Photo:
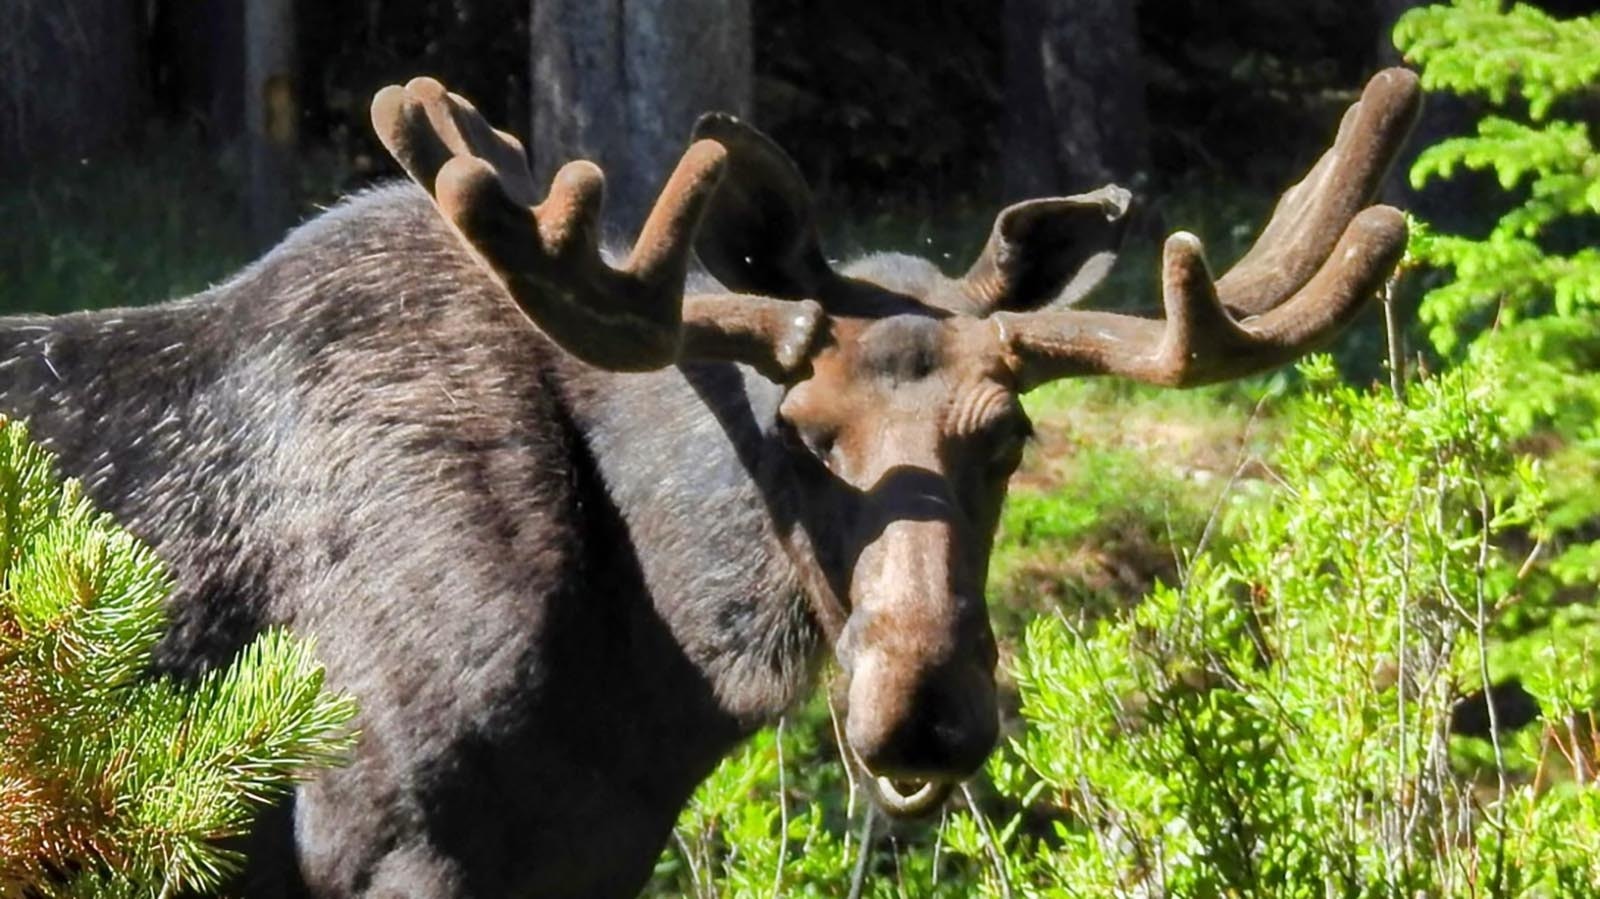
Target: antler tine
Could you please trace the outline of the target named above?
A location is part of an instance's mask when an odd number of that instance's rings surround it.
[[[393,84],[376,93],[372,105],[373,126],[382,143],[416,182],[432,193],[437,173],[452,157],[465,156],[482,158],[491,165],[514,198],[531,206],[536,200],[535,187],[522,144],[515,137],[492,128],[468,100],[446,90],[436,79],[418,76],[402,87]]]
[[[1284,364],[1332,338],[1376,291],[1402,255],[1407,234],[1404,216],[1389,206],[1364,208],[1401,144],[1418,108],[1416,78],[1404,70],[1388,70],[1371,79],[1360,101],[1346,114],[1335,142],[1301,182],[1286,193],[1253,250],[1224,277],[1213,282],[1198,238],[1182,231],[1169,237],[1164,248],[1162,282],[1166,322],[1112,313],[1071,310],[993,314],[1015,357],[1015,366],[1025,389],[1055,378],[1089,374],[1115,374],[1166,386],[1190,386],[1238,377]]]
[[[735,295],[683,299],[683,286],[696,228],[721,175],[728,154],[716,141],[700,140],[689,147],[662,191],[629,257],[617,268],[601,259],[597,234],[605,178],[598,167],[584,160],[567,163],[557,174],[544,201],[533,206],[536,193],[520,142],[488,125],[472,104],[430,78],[417,78],[403,87],[385,87],[374,99],[372,114],[378,136],[415,181],[429,191],[441,212],[522,309],[557,344],[590,364],[622,372],[659,368],[682,358],[711,358],[745,362],[777,380],[791,379],[801,372],[824,318],[818,305]]]
[[[1226,308],[1210,275],[1199,239],[1183,231],[1169,238],[1164,249],[1162,282],[1166,321],[1108,312],[1067,310],[1026,313],[1003,312],[992,315],[1014,355],[1020,386],[1025,390],[1062,377],[1110,374],[1168,387],[1188,387],[1237,378],[1283,365],[1334,337],[1376,291],[1402,255],[1407,237],[1404,216],[1392,207],[1374,206],[1357,215],[1345,230],[1325,266],[1288,300],[1259,316],[1240,321]]]
[[[1368,82],[1360,99],[1345,112],[1334,142],[1302,180],[1284,192],[1265,228],[1246,255],[1216,282],[1223,305],[1240,316],[1263,314],[1304,285],[1317,271],[1353,217],[1372,201],[1419,112],[1421,93],[1416,74],[1398,67],[1377,72]]]

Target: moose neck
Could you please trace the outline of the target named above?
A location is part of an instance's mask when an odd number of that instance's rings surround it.
[[[820,661],[823,639],[803,586],[814,573],[792,556],[789,538],[803,523],[787,451],[773,429],[782,390],[747,369],[728,364],[701,364],[641,375],[615,374],[575,365],[566,380],[568,404],[637,553],[645,589],[690,659],[705,673],[722,707],[749,729],[766,723],[804,694]]]
[[[174,572],[173,627],[157,662],[183,674],[222,664],[265,625],[281,624],[316,640],[332,686],[357,696],[367,737],[355,761],[296,794],[304,839],[343,862],[321,872],[328,883],[370,864],[397,812],[382,791],[339,792],[394,763],[387,747],[412,745],[454,838],[476,849],[509,826],[536,850],[490,875],[512,883],[568,884],[540,894],[629,895],[638,890],[689,793],[740,738],[779,714],[806,692],[825,645],[802,586],[809,575],[785,544],[799,514],[789,452],[772,428],[782,389],[733,364],[708,364],[630,375],[601,372],[560,353],[524,320],[417,190],[401,187],[365,194],[309,223],[260,263],[204,295],[171,305],[52,318],[0,320],[0,414],[26,418],[93,498],[163,556]],[[299,870],[273,851],[261,855],[260,871]],[[434,780],[438,770],[475,772],[447,782]],[[490,757],[504,777],[481,775]]]

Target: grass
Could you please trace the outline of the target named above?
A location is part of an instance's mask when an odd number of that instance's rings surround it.
[[[230,158],[218,159],[193,139],[181,134],[151,135],[129,150],[100,157],[65,161],[29,169],[19,181],[0,189],[0,219],[10,223],[0,244],[0,312],[55,312],[146,303],[197,291],[232,272],[250,259],[252,253],[238,187],[241,181]]]
[[[126,146],[97,156],[36,165],[0,186],[0,298],[0,315],[21,312],[61,313],[72,310],[146,304],[193,293],[222,280],[264,250],[251,239],[243,193],[244,167],[236,151],[213,149],[185,130],[154,128]],[[302,162],[300,182],[291,187],[305,216],[313,213],[315,201],[332,201],[343,170],[324,154],[311,154]]]

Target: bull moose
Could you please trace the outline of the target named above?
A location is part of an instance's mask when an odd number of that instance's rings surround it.
[[[350,765],[321,774],[258,823],[236,893],[253,897],[625,896],[639,891],[689,794],[731,748],[803,697],[826,656],[841,668],[846,748],[894,814],[925,812],[981,764],[997,739],[996,648],[984,605],[986,568],[1002,500],[1030,430],[1018,396],[1053,379],[1108,374],[1177,388],[1235,378],[1283,364],[1330,340],[1375,292],[1403,252],[1403,215],[1370,201],[1416,114],[1419,89],[1407,71],[1379,72],[1343,120],[1334,145],[1283,198],[1251,252],[1214,281],[1196,237],[1180,231],[1166,240],[1160,276],[1165,320],[1077,308],[1115,258],[1130,196],[1119,188],[1020,203],[1000,212],[982,254],[960,278],[910,255],[873,254],[836,270],[821,253],[809,193],[794,164],[764,135],[730,115],[705,116],[630,252],[609,254],[597,239],[603,176],[592,163],[568,163],[541,202],[519,144],[430,78],[378,93],[373,125],[413,181],[365,191],[304,225],[231,280],[192,297],[148,307],[0,320],[0,413],[25,418],[98,504],[155,547],[175,575],[161,665],[185,675],[223,663],[268,624],[315,638],[331,684],[359,699],[361,739]]]

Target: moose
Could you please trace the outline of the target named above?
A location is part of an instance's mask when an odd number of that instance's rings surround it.
[[[979,258],[958,278],[910,255],[872,254],[836,269],[821,252],[809,191],[793,162],[762,133],[730,115],[704,116],[631,249],[612,253],[598,239],[603,175],[589,162],[567,163],[541,199],[520,144],[431,78],[383,89],[372,102],[373,127],[411,180],[365,191],[307,223],[232,279],[194,296],[149,307],[0,319],[0,414],[24,419],[96,502],[163,556],[175,578],[160,667],[184,677],[223,663],[269,624],[314,638],[331,685],[358,698],[360,743],[348,765],[315,776],[257,824],[235,894],[257,897],[627,896],[639,891],[689,794],[729,750],[803,697],[829,655],[839,665],[845,749],[891,814],[925,813],[979,767],[997,740],[996,646],[984,605],[986,569],[1002,501],[1031,429],[1018,396],[1053,379],[1107,374],[1176,388],[1237,378],[1284,364],[1335,337],[1392,272],[1407,237],[1401,213],[1371,201],[1419,106],[1416,78],[1397,68],[1374,76],[1307,177],[1286,192],[1252,250],[1214,280],[1197,237],[1179,231],[1166,240],[1159,274],[1165,319],[1079,308],[1115,259],[1130,199],[1122,188],[1023,202],[1000,211]]]

